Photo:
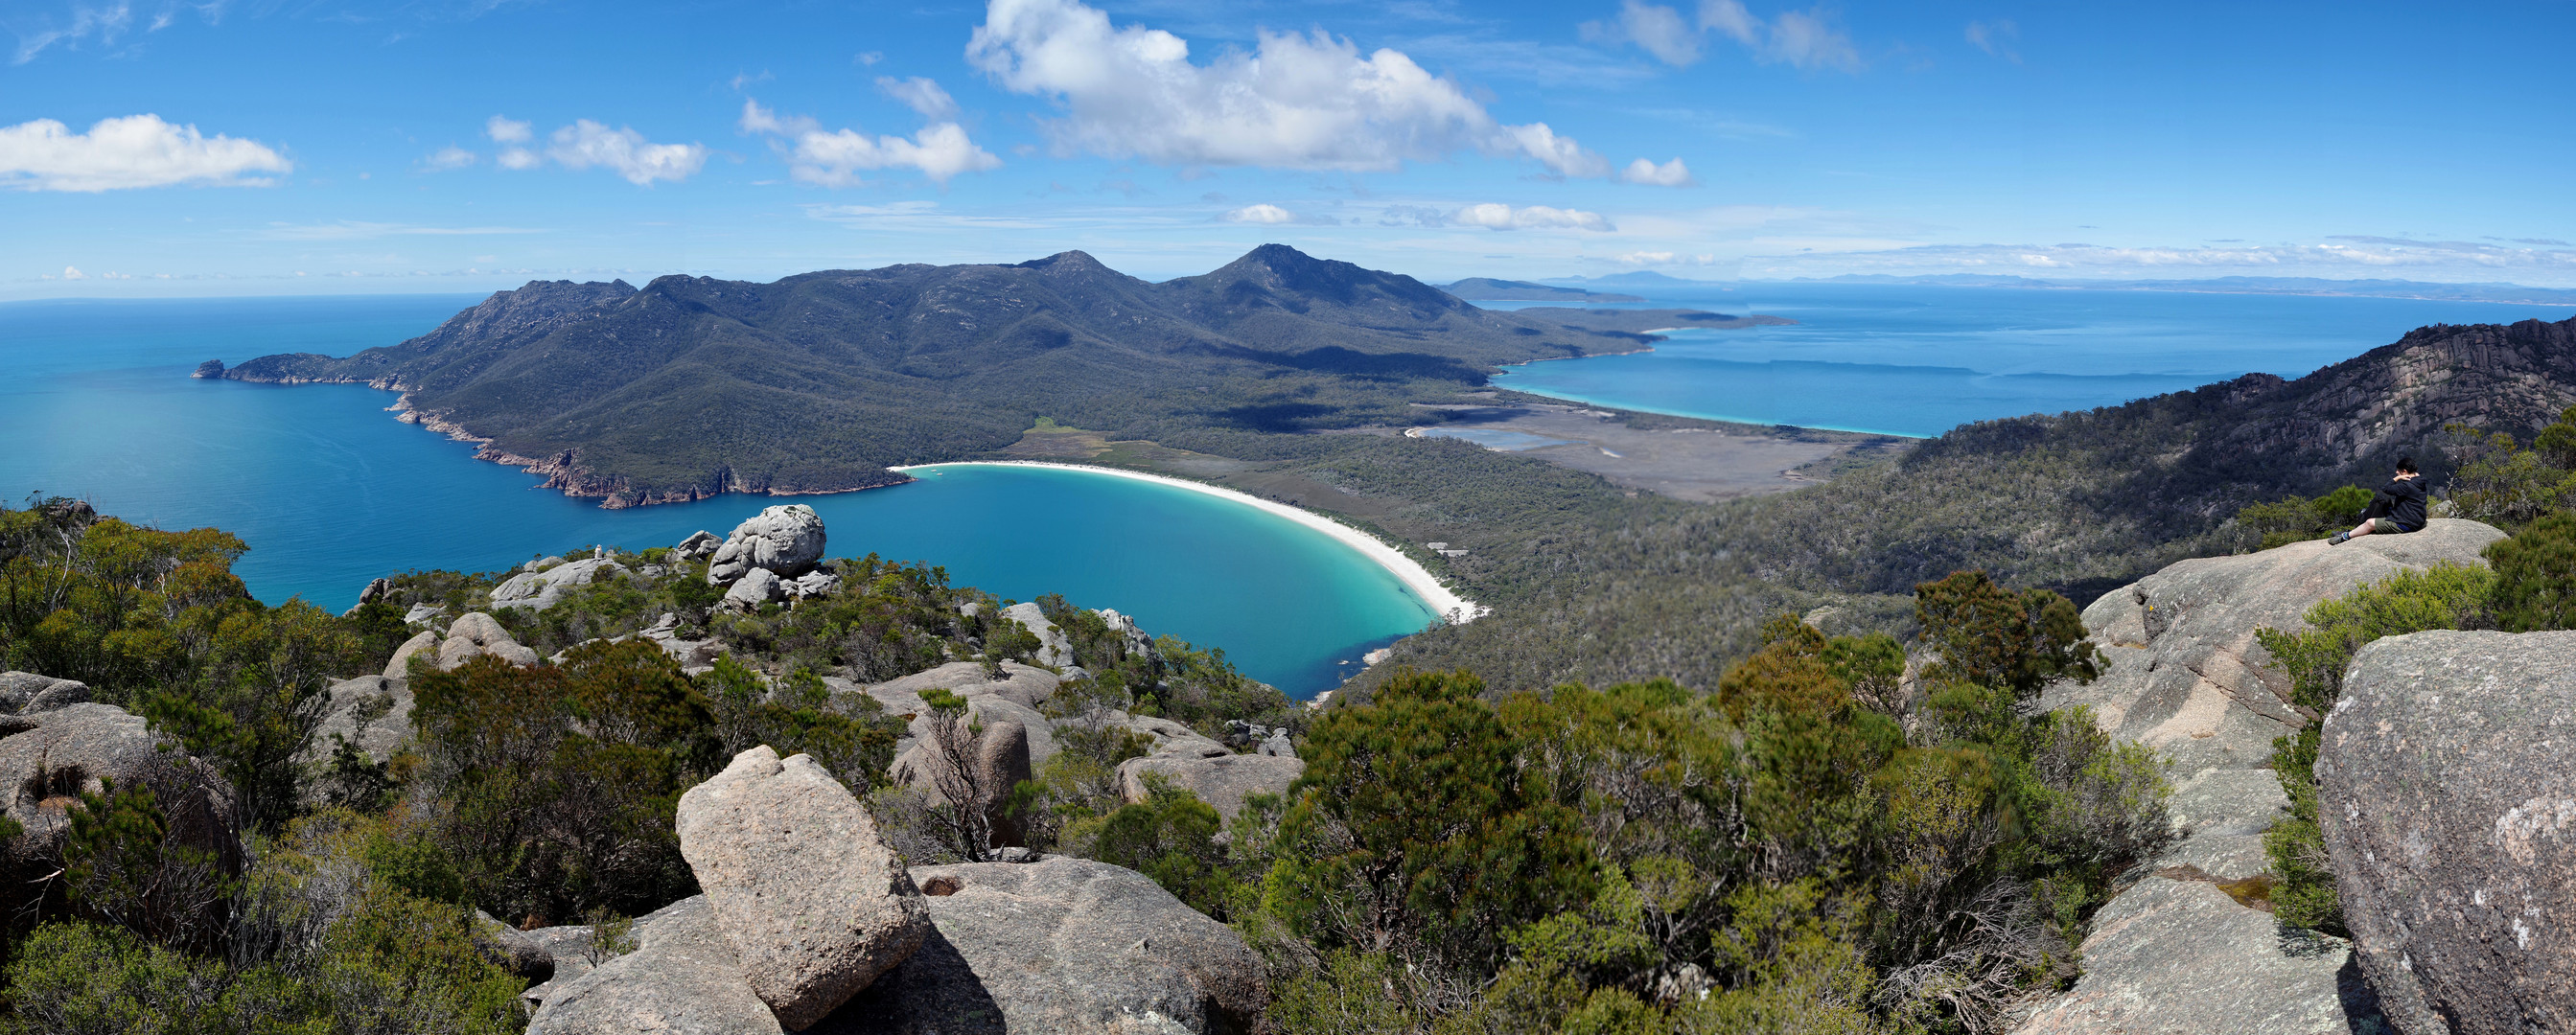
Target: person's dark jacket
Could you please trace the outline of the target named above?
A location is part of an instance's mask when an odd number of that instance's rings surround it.
[[[2388,485],[2379,490],[2380,498],[2378,503],[2384,504],[2384,514],[2406,532],[2419,531],[2425,527],[2427,519],[2427,497],[2423,477],[2393,478]],[[2382,510],[2382,506],[2374,506],[2372,510]]]

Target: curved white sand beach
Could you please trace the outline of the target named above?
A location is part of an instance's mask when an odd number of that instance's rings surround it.
[[[1232,490],[1188,480],[1129,470],[1097,466],[1029,461],[965,461],[891,468],[906,473],[932,468],[979,466],[1034,467],[1059,469],[1140,480],[1219,497],[1279,516],[1322,533],[1356,551],[1395,575],[1400,582],[1446,621],[1461,625],[1490,611],[1456,595],[1417,562],[1376,537],[1316,513]]]

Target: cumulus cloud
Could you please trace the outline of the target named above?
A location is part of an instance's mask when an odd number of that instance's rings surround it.
[[[1785,12],[1767,20],[1755,15],[1739,0],[1702,0],[1695,20],[1687,20],[1676,8],[1625,0],[1616,21],[1587,23],[1581,27],[1585,38],[1599,41],[1633,43],[1661,61],[1680,68],[1700,60],[1706,41],[1712,36],[1730,40],[1748,49],[1758,62],[1787,64],[1806,70],[1825,68],[1857,72],[1864,64],[1856,48],[1822,8]]]
[[[985,23],[975,28],[966,53],[969,63],[1009,91],[1054,99],[1066,114],[1044,124],[1058,150],[1184,166],[1251,166],[1306,170],[1383,171],[1465,150],[1529,156],[1557,175],[1607,175],[1607,162],[1540,124],[1506,127],[1448,78],[1434,76],[1400,51],[1382,48],[1363,56],[1353,42],[1319,31],[1307,34],[1260,32],[1255,51],[1227,50],[1203,64],[1190,61],[1188,42],[1168,32],[1137,25],[1114,28],[1105,12],[1073,0],[989,0]]]
[[[960,110],[953,98],[932,79],[917,76],[903,79],[892,77],[878,77],[875,82],[880,91],[912,108],[925,119],[934,122],[956,120]]]
[[[1970,21],[1963,32],[1965,40],[1990,55],[2000,57],[2017,64],[2021,63],[2021,57],[2013,45],[2018,39],[2018,27],[2011,19],[1999,19],[1992,22]]]
[[[1446,221],[1454,225],[1478,227],[1493,230],[1544,229],[1574,229],[1603,232],[1616,228],[1599,213],[1545,206],[1516,207],[1501,203],[1484,203],[1463,207],[1449,214]]]
[[[606,168],[632,183],[643,187],[657,180],[682,180],[701,170],[709,152],[702,144],[654,144],[633,128],[612,129],[593,120],[582,119],[551,134],[545,156],[568,169],[580,170],[596,166]]]
[[[67,265],[61,279],[73,281],[87,279],[85,274],[74,266]]]
[[[1671,187],[1685,187],[1698,185],[1681,158],[1677,157],[1659,165],[1646,158],[1635,159],[1622,173],[1620,178],[1631,183]]]
[[[494,115],[486,123],[487,136],[504,146],[496,157],[496,164],[511,170],[531,170],[551,161],[569,170],[604,168],[641,187],[662,180],[681,181],[701,170],[710,152],[701,144],[655,144],[630,127],[612,129],[594,120],[580,119],[551,133],[542,152],[536,148],[531,123]]]
[[[748,99],[739,125],[746,131],[787,137],[791,177],[800,182],[835,188],[864,185],[863,171],[910,167],[942,185],[964,173],[990,170],[1002,164],[1000,159],[973,143],[966,131],[954,121],[933,122],[908,139],[892,135],[870,136],[850,128],[824,132],[814,120],[802,116],[784,118]],[[925,79],[918,80],[945,102],[947,95]]]
[[[451,145],[430,154],[422,160],[422,167],[429,171],[442,171],[463,168],[473,165],[480,159],[475,152]]]
[[[194,125],[174,125],[151,113],[100,120],[85,133],[74,133],[62,122],[43,118],[0,129],[0,185],[17,189],[86,192],[186,184],[213,186],[265,186],[277,182],[258,173],[282,174],[291,171],[293,165],[273,149],[255,141],[218,135],[206,138]]]

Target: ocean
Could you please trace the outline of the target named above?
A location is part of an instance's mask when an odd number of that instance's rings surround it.
[[[472,458],[473,447],[392,419],[393,393],[347,385],[275,386],[189,378],[198,362],[301,350],[341,355],[425,333],[477,296],[10,303],[0,306],[0,489],[14,505],[29,492],[87,498],[103,513],[165,528],[222,527],[251,547],[234,568],[258,598],[275,604],[296,596],[336,611],[350,607],[369,579],[409,568],[490,571],[594,543],[636,548],[674,544],[700,528],[721,535],[764,506],[796,501],[824,517],[832,556],[878,555],[944,566],[953,582],[1017,600],[1055,592],[1077,605],[1130,613],[1146,631],[1223,649],[1239,670],[1302,698],[1332,687],[1358,667],[1361,654],[1424,627],[1435,615],[1385,570],[1319,532],[1245,505],[1148,482],[1056,470],[984,467],[952,468],[907,485],[852,493],[784,498],[742,496],[614,511],[537,487],[537,477]]]
[[[2394,341],[2419,325],[2567,319],[2576,307],[2356,297],[2265,295],[2123,290],[1940,287],[1874,284],[1744,284],[1613,290],[1648,297],[1650,302],[1597,308],[1692,308],[1787,317],[1798,324],[1730,330],[1680,329],[1648,352],[1520,365],[1493,380],[1499,387],[1600,405],[1720,420],[1928,437],[1970,421],[2094,408],[2262,371],[2292,378]],[[1483,303],[1500,309],[1558,303]]]

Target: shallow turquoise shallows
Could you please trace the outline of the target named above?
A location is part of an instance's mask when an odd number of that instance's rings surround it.
[[[945,566],[954,582],[1019,600],[1054,591],[1076,604],[1131,613],[1146,630],[1222,649],[1241,670],[1302,698],[1336,685],[1366,651],[1424,627],[1434,615],[1389,573],[1311,528],[1218,497],[1126,478],[1033,468],[953,467],[893,489],[788,499],[730,496],[698,503],[610,511],[539,488],[533,475],[471,459],[472,447],[390,419],[393,394],[357,386],[270,386],[188,378],[197,362],[299,350],[340,355],[418,335],[477,298],[455,296],[0,304],[0,493],[87,497],[102,512],[168,528],[220,526],[252,547],[235,568],[263,601],[301,597],[342,610],[370,578],[408,568],[492,570],[592,542],[634,548],[673,544],[699,528],[720,534],[767,504],[804,502],[824,516],[833,555],[878,555]]]

